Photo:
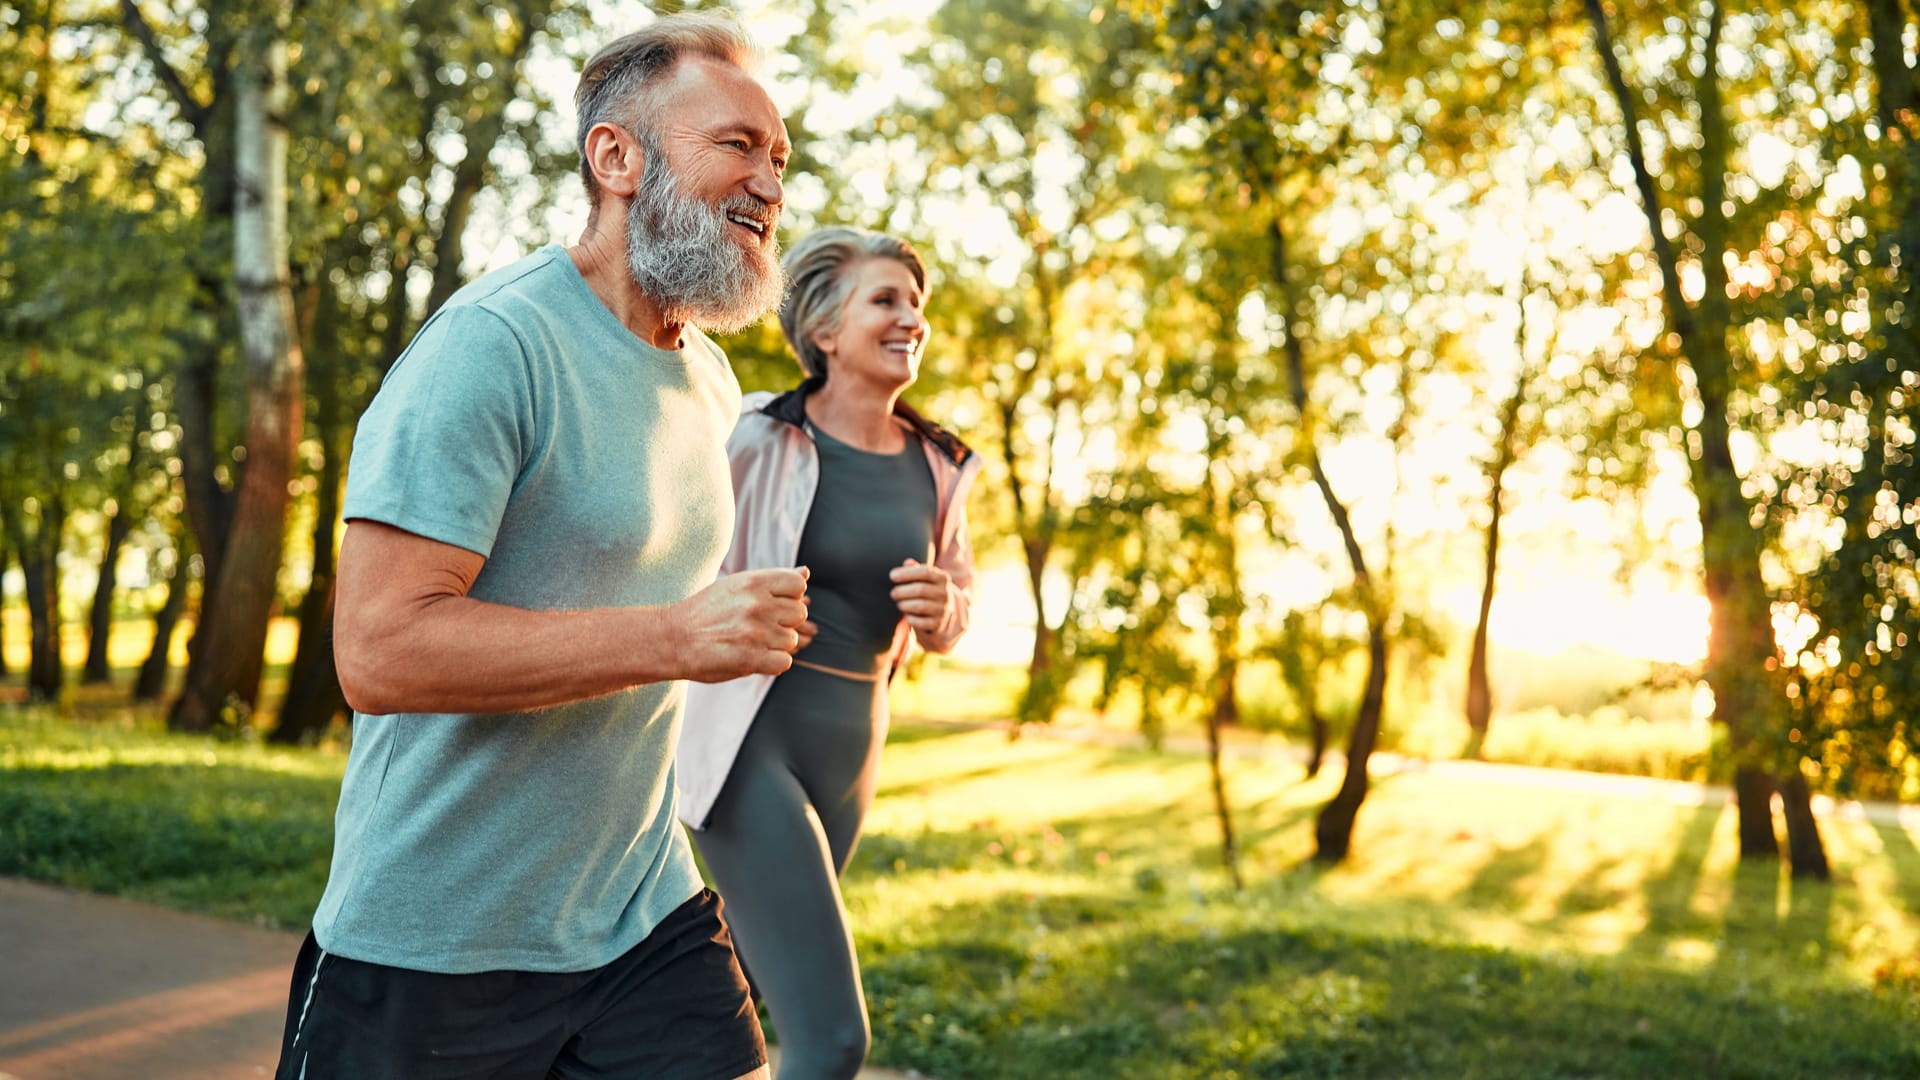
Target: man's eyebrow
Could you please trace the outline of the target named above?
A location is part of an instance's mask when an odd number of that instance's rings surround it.
[[[767,143],[778,149],[790,149],[790,143],[785,135],[749,121],[741,121],[723,125],[717,129],[717,134],[723,136],[744,135],[754,141]]]

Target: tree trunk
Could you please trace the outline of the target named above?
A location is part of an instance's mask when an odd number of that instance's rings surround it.
[[[1225,728],[1238,722],[1237,696],[1235,687],[1237,663],[1229,658],[1218,670],[1214,707],[1209,711],[1207,727],[1209,769],[1216,816],[1222,840],[1222,861],[1236,893],[1245,887],[1238,861],[1238,850],[1232,819],[1232,814],[1222,768],[1222,741]]]
[[[316,518],[312,537],[313,569],[309,588],[300,606],[298,647],[288,678],[288,685],[270,741],[289,744],[313,741],[347,707],[336,670],[332,640],[336,574],[335,553],[342,474],[342,440],[340,436],[340,397],[336,371],[319,372],[315,384],[314,435],[323,451],[318,483]],[[321,315],[321,354],[337,358],[330,346],[331,301],[322,300],[328,307]]]
[[[1303,612],[1293,612],[1286,617],[1277,657],[1283,681],[1297,702],[1306,725],[1309,741],[1309,752],[1304,780],[1314,779],[1322,767],[1329,738],[1328,723],[1320,708],[1318,697],[1319,672],[1326,665],[1329,652],[1324,635],[1324,620],[1310,620]]]
[[[241,344],[248,370],[248,421],[246,463],[214,592],[218,607],[203,606],[198,646],[189,664],[187,683],[169,723],[178,730],[205,731],[218,724],[231,701],[251,709],[281,562],[289,482],[302,405],[302,356],[294,334],[287,254],[286,209],[285,47],[279,36],[279,18],[269,16],[238,52],[236,80],[236,194],[234,214],[234,266]]]
[[[1368,664],[1365,689],[1348,745],[1346,770],[1342,784],[1335,796],[1322,810],[1316,821],[1316,860],[1329,863],[1341,862],[1350,852],[1352,831],[1360,808],[1369,790],[1368,764],[1381,726],[1387,677],[1387,642],[1384,628],[1370,616],[1368,639]]]
[[[1526,354],[1525,284],[1520,295],[1519,351],[1520,367],[1512,393],[1502,408],[1499,440],[1493,460],[1488,464],[1490,514],[1483,565],[1483,583],[1469,663],[1465,709],[1470,735],[1465,757],[1480,758],[1489,731],[1492,702],[1488,656],[1490,615],[1495,593],[1501,528],[1504,509],[1504,475],[1515,461],[1519,417],[1529,383]]]
[[[218,481],[216,470],[219,457],[214,433],[217,425],[218,361],[210,347],[194,351],[181,367],[175,389],[175,409],[180,429],[180,457],[182,465],[182,484],[186,514],[203,565],[203,609],[218,606],[212,591],[221,566],[233,515],[232,495]]]
[[[495,108],[467,126],[465,134],[466,153],[455,169],[435,240],[433,273],[426,313],[429,318],[465,283],[462,268],[465,234],[476,198],[489,182],[491,153],[506,131],[505,112]],[[513,47],[498,66],[496,78],[506,97],[513,97],[519,73],[537,35],[546,23],[551,4],[521,4],[513,13],[521,25]]]
[[[1054,680],[1055,645],[1057,636],[1046,614],[1042,591],[1042,583],[1049,545],[1035,538],[1022,544],[1026,550],[1030,591],[1035,607],[1034,640],[1030,660],[1027,686],[1022,698],[1018,719],[1019,724],[1051,722],[1058,707],[1058,695]]]
[[[108,519],[105,544],[89,616],[89,645],[82,676],[83,685],[105,684],[111,680],[108,647],[112,618],[112,603],[117,587],[117,564],[122,547],[131,527],[132,515],[124,504],[118,504]]]
[[[289,673],[287,691],[269,741],[285,744],[311,743],[323,735],[336,717],[349,711],[338,677],[333,646],[334,587],[330,580],[325,587],[311,588],[302,605],[299,649]]]
[[[1208,755],[1215,810],[1222,840],[1222,858],[1236,893],[1244,888],[1228,793],[1222,767],[1222,747],[1225,731],[1239,722],[1237,679],[1240,658],[1240,628],[1244,610],[1234,518],[1235,477],[1223,460],[1225,449],[1218,434],[1209,436],[1207,472],[1215,541],[1218,546],[1212,570],[1220,575],[1209,603],[1216,662],[1214,704],[1208,715]],[[1210,425],[1210,431],[1217,432],[1225,428]]]
[[[1054,623],[1048,619],[1044,599],[1045,570],[1053,548],[1054,526],[1052,475],[1052,437],[1049,433],[1048,453],[1036,491],[1029,493],[1014,442],[1018,434],[1017,403],[1033,373],[1027,372],[1018,391],[998,405],[1002,456],[1008,472],[1008,490],[1014,505],[1014,525],[1024,552],[1030,592],[1035,607],[1034,638],[1027,683],[1019,707],[1018,724],[1051,722],[1059,705],[1059,674],[1054,670],[1058,640]],[[1063,629],[1067,624],[1065,614],[1057,625]],[[1054,431],[1059,426],[1056,404]]]
[[[170,647],[177,624],[184,610],[191,583],[191,573],[187,539],[184,533],[176,536],[174,544],[174,567],[168,582],[163,604],[154,615],[154,637],[147,656],[141,667],[131,697],[136,701],[158,701],[164,696],[170,665]]]
[[[1269,224],[1271,276],[1282,297],[1282,311],[1285,319],[1284,352],[1295,410],[1302,432],[1310,472],[1341,537],[1352,570],[1355,589],[1367,617],[1369,658],[1364,695],[1349,738],[1345,777],[1340,788],[1316,819],[1316,861],[1341,862],[1350,851],[1352,829],[1368,790],[1368,765],[1382,722],[1387,671],[1387,647],[1384,618],[1349,513],[1333,488],[1317,450],[1309,406],[1300,320],[1287,271],[1286,239],[1277,212]]]
[[[117,565],[124,542],[141,513],[134,508],[141,467],[141,436],[143,429],[144,395],[136,391],[125,415],[128,425],[128,456],[123,477],[112,503],[107,523],[106,538],[90,612],[88,651],[82,674],[82,684],[105,684],[111,679],[109,651],[113,600],[117,587]]]
[[[18,554],[23,574],[25,598],[29,614],[30,653],[26,687],[29,701],[58,701],[64,688],[64,670],[60,636],[58,555],[64,533],[66,513],[64,503],[57,494],[40,501],[36,530],[29,536],[18,513],[10,509],[6,514],[9,539]]]
[[[1470,734],[1465,756],[1472,759],[1481,757],[1490,726],[1492,706],[1488,655],[1490,614],[1495,591],[1500,527],[1503,510],[1500,470],[1494,471],[1490,521],[1487,533],[1483,572],[1483,585],[1469,662],[1465,711]]]
[[[1782,800],[1787,834],[1791,877],[1798,879],[1830,880],[1830,866],[1812,809],[1810,787],[1804,774],[1796,766],[1779,781],[1778,787]]]
[[[0,678],[8,677],[12,672],[6,659],[5,638],[5,600],[4,591],[0,589]],[[0,528],[0,579],[4,579],[12,558],[12,550],[9,537],[5,535],[6,530]]]
[[[1318,706],[1317,698],[1309,697],[1306,704],[1306,712],[1310,735],[1309,759],[1306,764],[1305,778],[1311,780],[1317,776],[1322,767],[1329,737],[1328,723]]]
[[[224,301],[225,281],[218,268],[229,256],[237,186],[231,61],[238,53],[228,31],[238,19],[213,19],[208,30],[208,73],[213,99],[202,104],[180,83],[175,102],[191,123],[203,149],[199,183],[206,248],[197,262],[194,317],[216,329],[203,338],[185,332],[178,335],[182,358],[173,389],[174,412],[178,425],[182,491],[187,519],[201,563],[200,616],[188,645],[189,658],[197,653],[205,613],[219,609],[216,590],[236,507],[234,492],[221,481],[223,468],[245,469],[220,438],[221,370],[228,342],[237,336],[231,322],[231,305]],[[147,61],[158,70],[171,73],[166,54],[150,36],[144,42]],[[123,13],[131,20],[138,12],[133,0],[122,0]]]
[[[1725,3],[1714,6],[1703,53],[1705,68],[1697,83],[1701,115],[1702,211],[1695,226],[1708,254],[1701,259],[1704,292],[1682,346],[1694,374],[1702,408],[1693,478],[1704,538],[1703,563],[1711,616],[1706,678],[1716,700],[1715,716],[1726,718],[1736,767],[1735,790],[1740,803],[1741,858],[1779,859],[1780,851],[1771,812],[1772,770],[1766,743],[1777,731],[1783,703],[1777,689],[1769,684],[1767,669],[1775,661],[1770,601],[1760,567],[1765,538],[1752,521],[1752,509],[1732,459],[1730,410],[1734,376],[1727,338],[1731,319],[1724,259],[1728,223],[1724,211],[1729,135],[1720,96],[1716,64]]]
[[[1725,265],[1726,221],[1723,208],[1727,158],[1727,128],[1717,80],[1717,58],[1725,4],[1714,4],[1695,88],[1700,105],[1702,209],[1694,228],[1702,247],[1703,296],[1697,308],[1688,304],[1681,290],[1677,255],[1665,232],[1658,185],[1648,165],[1639,133],[1637,101],[1622,73],[1600,0],[1585,0],[1605,73],[1623,115],[1626,145],[1663,282],[1663,305],[1699,394],[1703,418],[1690,439],[1691,475],[1702,525],[1705,590],[1711,609],[1706,679],[1715,699],[1715,719],[1726,725],[1736,767],[1734,783],[1742,858],[1779,858],[1780,851],[1771,816],[1771,777],[1761,736],[1773,731],[1768,719],[1779,710],[1767,684],[1767,665],[1773,658],[1770,606],[1758,563],[1763,539],[1755,526],[1730,453],[1728,408],[1732,381]]]
[[[1908,22],[1899,0],[1869,0],[1868,5],[1873,64],[1877,81],[1876,114],[1885,138],[1897,131],[1907,133],[1912,120],[1903,120],[1902,112],[1920,113],[1920,90],[1905,59],[1904,37]]]

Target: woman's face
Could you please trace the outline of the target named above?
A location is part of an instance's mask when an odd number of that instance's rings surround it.
[[[921,312],[923,297],[910,270],[902,263],[890,258],[879,257],[865,259],[847,271],[853,276],[853,287],[836,330],[816,339],[828,359],[827,372],[832,381],[851,379],[871,382],[892,389],[904,388],[915,380],[929,326]]]

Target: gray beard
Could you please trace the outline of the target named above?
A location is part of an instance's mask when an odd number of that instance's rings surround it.
[[[663,155],[652,154],[627,218],[627,250],[630,274],[641,291],[657,302],[667,322],[691,325],[712,333],[731,334],[754,324],[781,304],[787,283],[778,260],[777,240],[759,251],[742,248],[727,235],[727,212],[736,211],[757,220],[769,219],[767,204],[744,194],[731,195],[714,207],[682,193],[677,179],[667,169],[653,165]]]

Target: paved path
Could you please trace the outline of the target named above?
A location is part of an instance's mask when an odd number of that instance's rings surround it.
[[[238,925],[10,879],[0,879],[0,1014],[0,1072],[22,1080],[120,1080],[124,1078],[242,1080],[271,1076],[277,1056],[290,970],[301,936]]]
[[[302,935],[261,929],[0,877],[0,1080],[251,1080],[271,1076],[277,1058],[290,972]],[[868,1068],[859,1075],[870,1080],[909,1080],[910,1074]]]

